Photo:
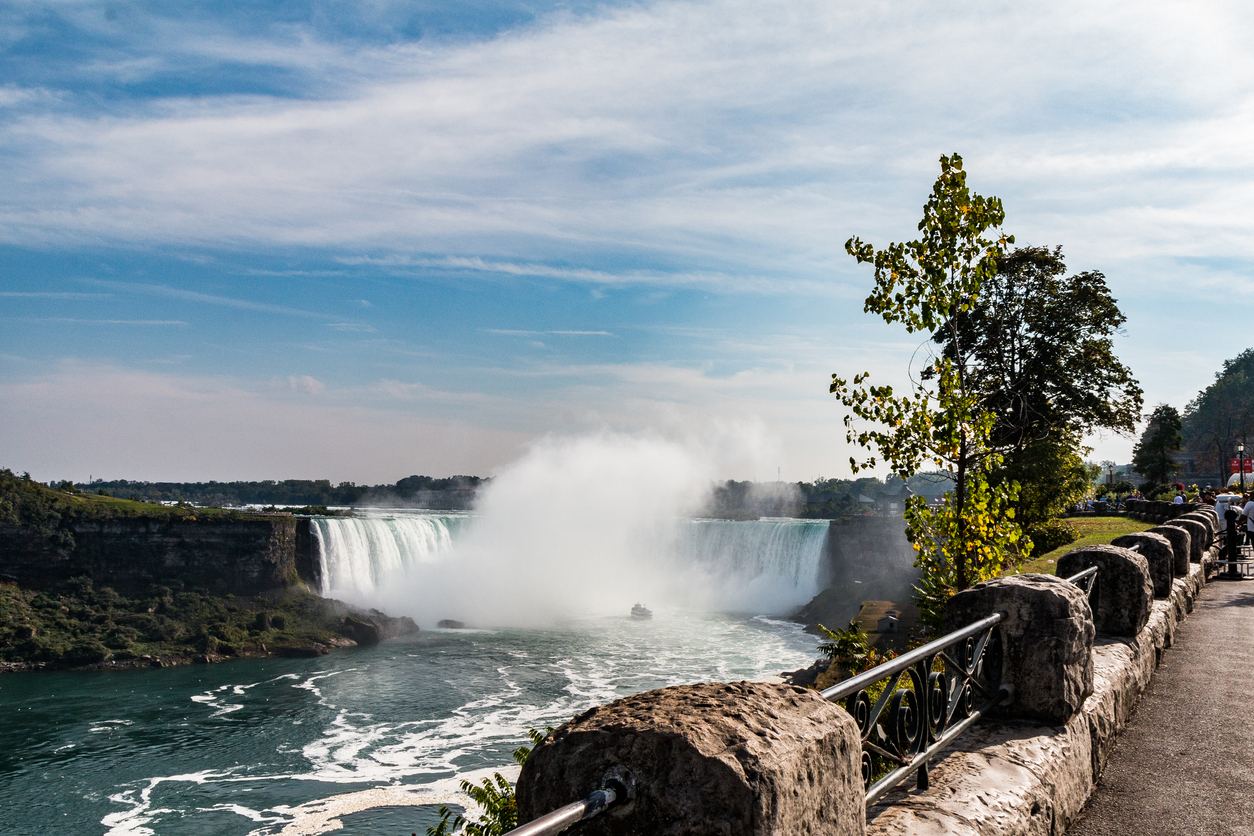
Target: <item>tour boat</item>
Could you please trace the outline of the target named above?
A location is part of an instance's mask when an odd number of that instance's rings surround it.
[[[648,609],[637,602],[631,609],[631,617],[635,619],[652,619],[652,612]]]

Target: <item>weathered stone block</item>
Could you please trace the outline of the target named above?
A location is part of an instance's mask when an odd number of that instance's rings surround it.
[[[1207,527],[1199,521],[1181,517],[1163,524],[1167,526],[1181,528],[1190,533],[1189,560],[1195,563],[1200,562],[1206,547],[1204,543],[1212,534]]]
[[[1175,559],[1173,570],[1175,575],[1182,576],[1187,574],[1191,555],[1191,538],[1188,531],[1183,528],[1164,524],[1153,527],[1150,531],[1165,537],[1171,543]]]
[[[1170,596],[1174,575],[1174,552],[1170,542],[1162,535],[1147,531],[1124,535],[1112,541],[1112,545],[1130,549],[1134,546],[1139,546],[1138,552],[1147,560],[1151,580],[1153,584],[1155,597],[1164,598]]]
[[[1090,605],[1082,590],[1060,577],[1025,573],[980,583],[953,596],[946,604],[944,632],[954,631],[996,612],[1002,612],[1003,682],[1014,686],[1013,700],[1001,709],[1005,715],[1039,719],[1062,724],[1078,710],[1093,689],[1092,647],[1095,631]]]
[[[578,826],[581,836],[751,836],[842,836],[865,833],[860,734],[850,715],[813,692],[793,686],[740,682],[669,687],[628,697],[583,713],[552,732],[533,752],[522,769],[516,788],[520,822],[524,823],[590,794],[614,766],[628,769],[634,778],[636,798],[624,808],[615,808]]]
[[[1148,621],[1154,595],[1147,559],[1136,552],[1114,545],[1092,545],[1073,550],[1059,558],[1057,566],[1058,577],[1066,577],[1093,566],[1099,567],[1094,597],[1091,601],[1095,628],[1099,634],[1125,637],[1136,636]]]
[[[1213,513],[1207,514],[1200,511],[1196,511],[1179,517],[1180,520],[1187,520],[1196,521],[1202,524],[1205,530],[1204,542],[1202,547],[1204,551],[1213,544],[1215,534],[1217,530],[1217,518]]]

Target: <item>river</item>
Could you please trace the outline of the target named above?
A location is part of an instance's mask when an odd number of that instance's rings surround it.
[[[678,568],[708,563],[704,578],[716,578],[731,598],[666,596],[645,600],[656,612],[652,621],[630,620],[625,610],[565,616],[543,627],[474,630],[425,629],[411,638],[311,659],[243,660],[205,666],[108,672],[35,673],[0,677],[0,777],[8,803],[0,807],[0,832],[173,836],[421,833],[436,820],[439,803],[459,803],[458,781],[509,768],[511,750],[526,742],[526,729],[556,725],[592,706],[652,688],[688,682],[763,678],[810,663],[816,642],[794,624],[755,614],[743,601],[745,589],[771,599],[767,612],[813,592],[809,553],[798,559],[793,547],[764,551],[770,542],[811,543],[814,534],[775,521],[762,524],[706,524],[680,533]],[[339,587],[364,595],[380,576],[360,573],[337,575]],[[754,553],[731,554],[748,542]]]

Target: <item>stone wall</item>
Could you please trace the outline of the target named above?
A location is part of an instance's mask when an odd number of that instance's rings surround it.
[[[1118,546],[1074,550],[1066,561],[1071,570],[1099,565],[1098,591],[1091,598],[1058,576],[1015,576],[982,583],[955,596],[946,612],[946,628],[954,629],[1000,612],[1002,684],[1011,696],[996,715],[970,728],[931,764],[929,786],[919,790],[909,778],[867,811],[852,758],[819,756],[850,748],[850,719],[838,710],[834,715],[801,689],[745,683],[679,686],[637,695],[585,713],[551,733],[528,760],[518,783],[521,822],[584,796],[620,765],[632,772],[637,800],[589,823],[587,832],[616,836],[645,833],[667,836],[780,836],[785,833],[818,836],[899,836],[929,834],[1062,836],[1082,810],[1121,730],[1126,726],[1178,624],[1188,614],[1214,563],[1214,545],[1174,578],[1165,597],[1155,599],[1148,558]],[[726,795],[736,805],[701,806]],[[818,796],[826,803],[820,811],[807,804]]]
[[[77,576],[87,576],[99,583],[126,587],[179,578],[188,588],[201,587],[217,593],[246,593],[285,586],[298,580],[296,557],[296,520],[289,516],[261,516],[222,520],[175,518],[119,518],[75,523],[69,532],[73,540],[57,547],[29,529],[0,524],[0,573],[34,588],[49,585]]]

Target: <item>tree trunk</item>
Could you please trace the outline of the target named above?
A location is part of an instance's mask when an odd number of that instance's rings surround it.
[[[966,503],[965,475],[967,468],[965,431],[960,441],[960,446],[957,464],[957,475],[955,487],[955,510],[957,517],[957,524],[958,548],[954,556],[956,563],[957,591],[965,590],[970,585],[968,579],[968,557],[966,540],[965,501]]]

